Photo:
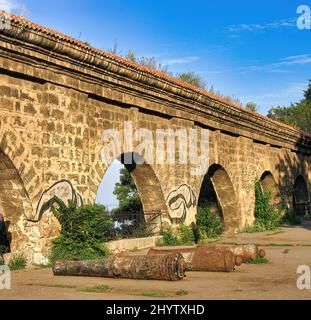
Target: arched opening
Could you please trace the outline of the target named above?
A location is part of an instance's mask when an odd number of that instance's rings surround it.
[[[265,171],[262,175],[260,179],[261,184],[263,191],[270,190],[272,194],[272,202],[274,205],[278,205],[281,203],[281,199],[279,190],[276,182],[271,172],[269,171]]]
[[[126,212],[118,212],[120,223],[125,222],[121,218],[122,214],[125,221],[139,226],[142,220],[145,222],[149,234],[155,235],[160,233],[162,228],[162,216],[167,210],[161,186],[159,181],[152,167],[143,160],[138,154],[130,153],[120,155],[117,159],[118,163],[115,161],[107,171],[104,177],[101,186],[98,191],[97,197],[97,201],[103,204],[114,212],[114,207],[116,207],[118,203],[111,203],[111,196],[117,181],[116,176],[121,168],[125,168],[130,174],[130,176],[136,187],[142,208],[140,209],[137,202]],[[108,194],[110,204],[99,200],[105,198],[105,194]],[[106,174],[110,178],[106,180]],[[112,181],[116,181],[113,184]]]
[[[201,206],[210,205],[213,213],[218,215],[223,220],[225,232],[233,232],[238,230],[239,226],[239,219],[236,198],[233,186],[229,176],[223,167],[219,165],[213,164],[209,169],[207,173],[204,178],[201,189],[200,194],[198,205]]]
[[[310,201],[309,197],[307,184],[305,180],[302,175],[299,175],[296,179],[294,184],[293,195],[293,204],[294,210],[296,215],[302,216],[306,215],[310,213]]]
[[[13,163],[4,152],[0,151],[0,209],[4,216],[4,222],[5,220],[7,234],[11,251],[16,252],[22,248],[27,240],[19,228],[18,224],[20,217],[24,215],[26,210],[31,207],[29,198],[18,172]]]

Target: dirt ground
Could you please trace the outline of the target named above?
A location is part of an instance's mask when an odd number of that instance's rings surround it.
[[[283,228],[278,232],[274,233],[248,234],[242,234],[221,238],[220,243],[256,243],[266,250],[269,263],[261,265],[243,265],[232,273],[211,273],[189,272],[184,280],[177,282],[155,281],[142,281],[122,279],[113,279],[77,277],[54,277],[50,269],[35,269],[12,272],[12,290],[0,290],[0,300],[11,299],[26,300],[39,299],[66,300],[71,299],[86,300],[90,299],[103,300],[132,300],[157,299],[180,300],[184,299],[213,300],[223,299],[228,300],[251,299],[311,299],[311,290],[299,290],[296,285],[298,276],[296,270],[299,265],[307,265],[311,268],[311,224],[306,224],[301,227]],[[88,289],[98,285],[107,285],[101,292],[88,292]],[[185,295],[178,295],[177,292],[182,290]],[[151,298],[146,296],[151,293]]]

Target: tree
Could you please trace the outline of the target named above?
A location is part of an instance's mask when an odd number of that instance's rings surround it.
[[[254,102],[248,102],[245,107],[245,109],[249,110],[250,111],[258,113],[259,109],[258,105]]]
[[[142,205],[139,194],[135,185],[134,181],[129,172],[125,167],[120,170],[120,182],[115,185],[114,195],[116,195],[119,202],[119,207],[114,212],[135,212],[142,211]]]
[[[141,65],[155,70],[159,70],[163,72],[167,72],[167,68],[163,66],[161,65],[163,64],[157,63],[157,62],[155,57],[138,57],[136,51],[132,49],[131,49],[126,53],[125,58],[133,62]]]
[[[107,51],[113,54],[117,55],[121,55],[121,51],[119,50],[119,46],[117,41],[115,39],[113,47],[107,49]]]
[[[136,63],[137,61],[137,55],[135,50],[130,49],[127,53],[126,52],[125,58],[131,61]]]
[[[207,89],[207,84],[202,77],[194,72],[185,72],[177,74],[177,78],[181,80],[186,82],[203,89]]]
[[[311,132],[311,81],[310,79],[308,87],[306,91],[304,91],[304,98],[298,103],[292,104],[288,107],[278,107],[270,109],[267,116],[272,119],[280,121],[286,124],[294,126],[306,131]]]
[[[306,91],[304,91],[304,97],[307,102],[311,102],[311,80],[309,80],[309,82],[308,87]]]

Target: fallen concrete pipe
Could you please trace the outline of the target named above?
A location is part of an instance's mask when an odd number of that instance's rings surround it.
[[[193,248],[177,248],[164,250],[152,249],[149,250],[148,255],[154,256],[180,253],[184,258],[187,264],[192,266],[192,271],[220,272],[231,272],[235,270],[235,266],[240,266],[242,263],[242,259],[229,250],[206,250],[206,247],[195,247]]]
[[[117,256],[106,260],[86,261],[57,261],[53,269],[54,276],[84,276],[97,277],[122,278],[148,280],[159,280],[176,281],[181,280],[185,277],[185,273],[187,266],[185,261],[182,255],[178,253],[173,254],[156,256]]]

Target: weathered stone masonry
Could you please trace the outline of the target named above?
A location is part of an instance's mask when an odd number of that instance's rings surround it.
[[[310,180],[310,138],[307,134],[244,110],[206,92],[171,78],[164,74],[141,67],[109,54],[91,48],[75,40],[12,16],[12,27],[7,30],[0,30],[0,204],[11,233],[13,252],[24,252],[30,260],[38,263],[45,262],[52,238],[60,232],[58,222],[43,206],[51,193],[60,195],[65,199],[88,203],[94,202],[99,185],[108,166],[102,163],[101,154],[103,146],[102,134],[105,129],[117,128],[122,129],[124,121],[132,121],[135,128],[160,129],[210,128],[209,172],[223,215],[227,231],[236,231],[254,220],[254,180],[263,176],[263,184],[273,188],[276,201],[292,207],[294,200],[308,207]],[[132,174],[140,193],[145,211],[161,211],[164,225],[172,223],[172,209],[170,199],[179,192],[185,195],[186,202],[184,207],[188,224],[195,220],[197,202],[204,177],[192,176],[188,165],[144,165],[136,167]],[[306,192],[294,192],[294,186],[305,183]],[[123,154],[135,150],[122,150]]]

